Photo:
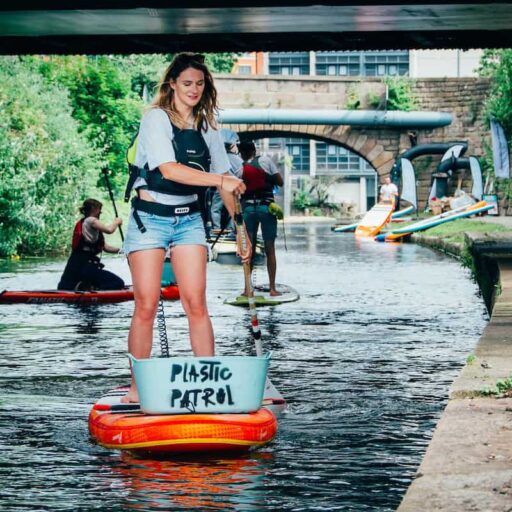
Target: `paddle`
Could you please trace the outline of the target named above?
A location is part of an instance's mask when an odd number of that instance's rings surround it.
[[[114,211],[115,217],[119,217],[118,211],[116,205],[113,193],[108,175],[108,168],[103,168],[102,171],[110,198]],[[124,237],[123,232],[121,226],[118,227],[122,242],[124,242]]]
[[[256,352],[256,356],[262,356],[262,352],[261,333],[258,320],[252,280],[251,264],[249,260],[243,263],[245,283],[245,288],[247,292],[248,305],[251,318],[251,330],[255,344]],[[247,241],[247,236],[244,224],[239,197],[235,195],[235,222],[240,236],[242,252],[246,252],[248,246]]]
[[[259,326],[251,274],[251,265],[249,261],[243,263],[244,276],[249,308],[251,319],[251,332],[255,343],[256,355],[260,357],[263,356],[261,336],[261,331]],[[282,396],[267,376],[265,387],[263,405],[267,406],[276,414],[281,412],[286,409],[286,402]],[[242,252],[245,252],[247,248],[247,236],[244,224],[239,197],[235,195],[235,223],[240,234],[241,245]]]

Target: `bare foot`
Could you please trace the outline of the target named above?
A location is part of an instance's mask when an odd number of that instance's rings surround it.
[[[269,295],[272,296],[278,296],[282,295],[282,293],[277,291],[278,290],[273,289],[272,291],[271,289]]]
[[[121,398],[120,402],[123,403],[139,403],[139,399],[137,390],[135,389],[131,389],[130,387],[130,389],[126,395]]]

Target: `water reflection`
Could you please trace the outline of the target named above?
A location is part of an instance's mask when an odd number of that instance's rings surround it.
[[[207,459],[201,458],[193,459],[161,460],[142,459],[125,452],[121,456],[122,464],[113,466],[114,476],[120,478],[126,491],[125,500],[126,509],[133,510],[178,509],[215,510],[248,510],[258,510],[263,504],[258,492],[252,492],[260,487],[265,477],[261,462],[272,460],[272,454],[263,452],[254,456],[229,459]]]
[[[380,244],[331,233],[328,226],[287,226],[287,252],[278,244],[278,281],[295,287],[301,295],[300,301],[272,308],[258,308],[264,350],[272,350],[271,380],[290,403],[291,412],[280,421],[277,439],[265,449],[241,458],[217,457],[208,459],[148,460],[108,451],[89,442],[87,416],[90,405],[107,390],[127,383],[130,376],[125,348],[133,303],[86,306],[58,304],[0,306],[0,442],[2,446],[0,507],[6,510],[191,510],[295,510],[394,511],[418,465],[446,398],[449,386],[485,326],[485,308],[468,273],[458,263],[428,249],[408,244]],[[249,315],[246,309],[223,305],[224,299],[243,287],[243,269],[211,263],[208,267],[208,298],[219,354],[254,354]],[[0,289],[54,288],[65,261],[0,262]],[[165,305],[171,354],[189,355],[188,322],[178,302]],[[129,272],[125,260],[112,258],[107,266],[130,283]],[[257,268],[254,282],[268,282],[265,268]]]

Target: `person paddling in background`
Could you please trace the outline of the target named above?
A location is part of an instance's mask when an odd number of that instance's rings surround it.
[[[282,295],[276,289],[276,282],[275,284],[277,266],[275,250],[275,241],[277,234],[277,217],[269,211],[269,205],[274,202],[273,186],[283,186],[283,180],[271,158],[267,156],[256,156],[256,148],[253,141],[241,142],[239,148],[240,154],[244,162],[243,167],[243,180],[246,185],[247,189],[242,198],[243,215],[252,245],[256,244],[256,237],[260,224],[264,243],[264,247],[267,260],[267,268],[269,279],[269,292],[271,296]],[[243,295],[249,294],[247,288]]]
[[[113,234],[122,223],[122,218],[115,218],[111,224],[107,225],[99,220],[103,204],[95,199],[89,198],[84,201],[80,209],[83,218],[76,223],[73,234],[72,245],[72,252],[69,258],[58,286],[59,290],[89,290],[93,289],[104,290],[115,290],[124,288],[124,281],[114,273],[104,270],[104,266],[100,261],[100,255],[102,251],[115,254],[120,252],[119,248],[111,246],[105,242],[104,233]]]
[[[397,204],[398,194],[398,189],[396,185],[391,182],[390,176],[386,176],[384,179],[384,183],[380,189],[380,202],[389,202],[393,201],[395,205]]]
[[[207,242],[198,197],[205,188],[216,186],[230,215],[234,215],[234,195],[246,191],[242,180],[229,175],[230,166],[214,117],[217,107],[217,95],[213,80],[202,55],[182,53],[176,55],[164,74],[151,108],[143,116],[140,126],[134,170],[138,174],[130,179],[138,195],[132,200],[132,211],[129,221],[124,250],[128,257],[133,282],[135,305],[128,340],[128,350],[134,357],[142,359],[151,357],[153,326],[159,300],[161,276],[166,249],[170,246],[172,266],[180,291],[181,302],[188,319],[191,348],[195,356],[214,356],[214,334],[206,303],[206,280]],[[132,372],[131,387],[122,402],[138,402],[138,394]],[[241,256],[244,261],[250,260],[251,248],[249,245]],[[241,252],[240,237],[238,243]]]
[[[230,165],[230,170],[231,174],[240,178],[242,177],[243,161],[239,154],[239,152],[237,144],[240,142],[237,133],[229,129],[221,129],[220,131],[228,158]],[[212,197],[211,213],[213,229],[234,229],[234,225],[232,221],[228,221],[228,215],[227,211],[223,205],[222,199],[217,191],[215,191]]]

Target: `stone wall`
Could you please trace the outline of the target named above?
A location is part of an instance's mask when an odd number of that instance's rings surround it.
[[[381,80],[372,78],[358,79],[338,77],[283,77],[218,75],[216,81],[221,108],[240,108],[343,109],[352,108],[358,103],[358,109],[371,109],[384,103],[385,87]],[[469,142],[466,155],[483,156],[485,143],[489,141],[489,129],[483,117],[483,105],[491,84],[487,79],[475,78],[435,78],[413,80],[413,91],[418,103],[418,111],[448,112],[454,117],[450,126],[428,130],[415,130],[418,144],[461,140]],[[276,137],[280,136],[312,138],[340,144],[363,157],[372,164],[381,177],[389,172],[397,156],[411,146],[408,130],[345,126],[277,125],[231,125],[239,133],[251,133],[255,137]],[[418,195],[420,209],[424,206],[430,186],[430,178],[440,159],[440,155],[420,157],[414,161],[418,182]],[[462,186],[467,189],[470,185],[470,173],[467,172]]]

